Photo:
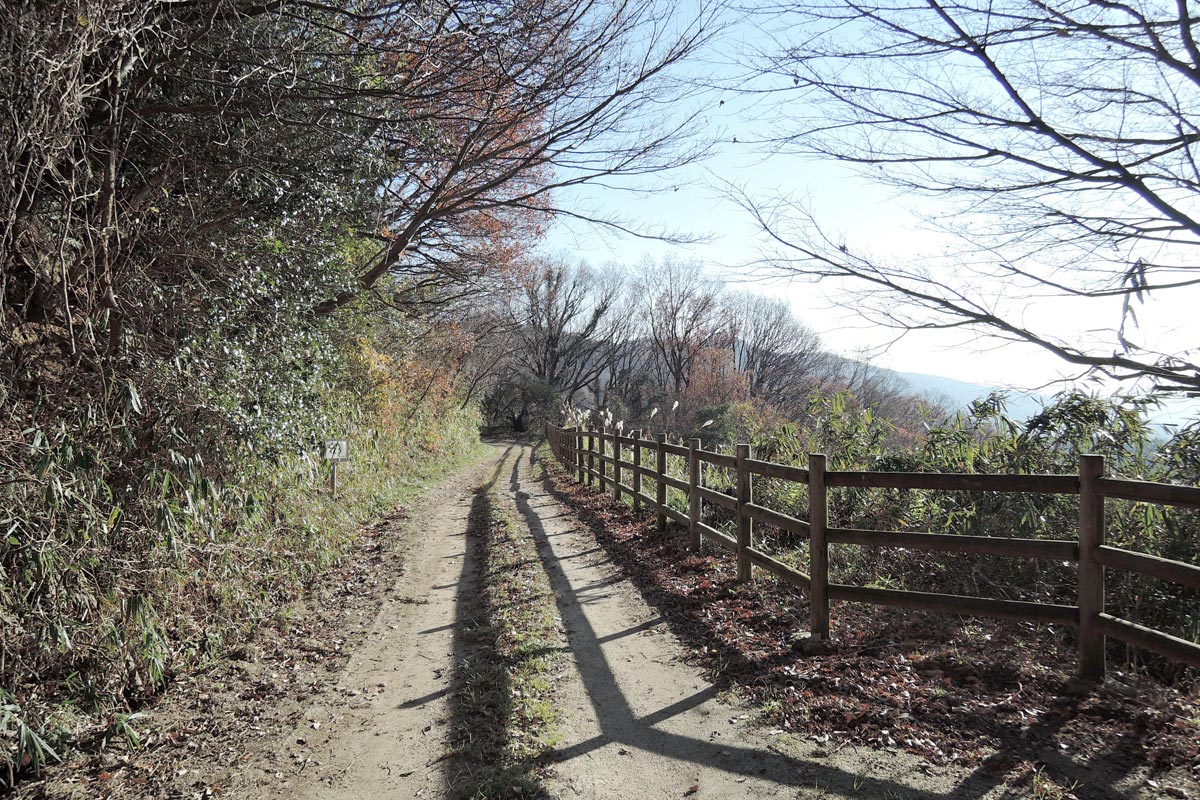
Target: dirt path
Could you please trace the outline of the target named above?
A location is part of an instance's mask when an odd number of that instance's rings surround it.
[[[847,788],[856,792],[869,786],[889,793],[861,793],[863,797],[927,796],[923,792],[909,793],[897,780],[899,769],[912,769],[908,757],[893,759],[872,754],[869,765],[854,758],[839,768],[801,756],[798,743],[747,728],[748,710],[720,701],[713,686],[682,660],[683,652],[660,617],[618,573],[592,536],[552,499],[533,474],[529,450],[508,469],[509,488],[523,520],[534,537],[555,590],[558,607],[568,633],[574,670],[562,681],[563,740],[555,755],[557,762],[550,786],[562,797],[612,798],[714,797],[719,798],[821,796]],[[880,778],[864,779],[858,774],[866,769]]]
[[[545,769],[523,773],[553,796],[564,798],[861,798],[865,800],[1000,800],[1023,797],[1063,800],[1159,797],[1158,785],[1132,774],[1109,775],[1102,762],[1089,763],[1086,788],[1076,792],[1032,781],[1013,787],[986,761],[973,772],[934,767],[909,753],[835,745],[754,726],[755,711],[719,694],[699,669],[685,662],[683,650],[659,614],[612,562],[591,528],[552,497],[529,447],[507,443],[493,445],[493,454],[429,490],[412,510],[395,512],[365,531],[352,570],[335,571],[295,608],[282,609],[284,627],[266,627],[235,659],[181,682],[144,719],[153,744],[140,750],[85,756],[25,788],[21,797],[52,799],[182,797],[386,799],[464,796],[481,776],[480,742],[511,744],[547,741],[526,735],[511,712],[521,689],[494,678],[491,697],[480,703],[472,679],[513,668],[485,645],[499,616],[555,605],[532,652],[562,652],[548,660],[559,724]],[[496,562],[492,524],[504,526],[508,546],[528,536],[513,561]],[[506,584],[494,582],[499,562],[511,580]],[[509,602],[493,602],[498,585]]]
[[[277,738],[271,755],[243,774],[231,793],[237,797],[374,798],[442,797],[447,789],[447,770],[463,768],[447,758],[456,665],[456,626],[476,583],[467,526],[477,488],[489,482],[512,499],[518,525],[527,526],[555,592],[571,663],[557,682],[562,725],[546,786],[564,798],[758,797],[983,798],[990,787],[927,772],[919,760],[902,753],[840,751],[826,754],[820,744],[750,728],[748,710],[722,702],[700,672],[682,662],[682,651],[655,612],[615,570],[590,534],[544,491],[528,446],[497,445],[495,456],[428,494],[412,517],[406,567],[361,647],[332,681],[336,686],[303,710],[294,729]]]
[[[474,488],[495,477],[498,461],[491,457],[427,493],[410,519],[405,567],[375,620],[365,642],[334,680],[336,686],[303,712],[303,722],[281,737],[272,757],[246,772],[234,796],[357,799],[443,796],[444,779],[437,765],[444,754],[449,692],[454,666],[454,628],[461,592],[469,590],[472,574],[466,538]]]

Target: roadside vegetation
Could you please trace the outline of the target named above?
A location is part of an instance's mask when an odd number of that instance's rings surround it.
[[[4,554],[5,581],[0,591],[5,632],[0,647],[0,737],[0,785],[12,785],[22,774],[33,775],[77,745],[103,746],[123,739],[129,715],[152,700],[174,680],[242,646],[259,626],[269,623],[319,576],[352,554],[360,529],[408,499],[424,481],[477,452],[477,415],[444,390],[416,398],[378,351],[357,342],[342,363],[345,378],[363,383],[328,388],[320,405],[295,411],[299,440],[267,457],[254,453],[250,442],[223,463],[171,449],[161,463],[149,456],[135,468],[128,455],[79,419],[61,419],[54,429],[26,431],[27,460],[1,497],[8,530]],[[318,441],[323,433],[349,437],[352,461],[339,469],[337,498],[329,494],[328,465],[320,460]],[[106,422],[117,427],[136,427],[144,410],[131,406]]]
[[[564,637],[549,580],[541,564],[533,538],[514,522],[512,502],[494,489],[494,483],[477,488],[470,521],[468,546],[475,564],[478,586],[466,587],[465,616],[460,622],[450,737],[449,796],[455,798],[548,797],[540,778],[547,758],[557,739],[560,714],[555,704],[555,680],[563,666]]]
[[[714,9],[653,2],[582,6],[558,0],[516,4],[285,4],[208,0],[185,4],[53,0],[0,7],[0,173],[8,176],[0,197],[0,788],[37,772],[83,740],[109,741],[129,730],[125,721],[178,677],[216,656],[347,553],[357,525],[390,508],[408,482],[471,450],[479,423],[466,364],[488,329],[468,323],[479,295],[505,284],[558,211],[556,189],[595,181],[636,181],[702,157],[699,115],[674,75],[716,31]],[[328,497],[318,444],[324,438],[350,438],[353,462],[342,471],[338,500]],[[681,115],[667,122],[657,110],[676,98]]]
[[[807,467],[807,453],[826,453],[830,469],[995,474],[1077,474],[1080,454],[1103,455],[1108,475],[1193,486],[1200,482],[1200,426],[1185,427],[1164,443],[1146,419],[1145,403],[1068,393],[1059,396],[1040,413],[1022,422],[1007,416],[1003,394],[994,394],[955,416],[930,416],[915,435],[898,442],[895,422],[845,394],[812,396],[808,413],[798,422],[763,424],[762,416],[746,406],[712,410],[718,421],[706,445],[730,452],[733,442],[752,442],[756,458]],[[1041,539],[1075,539],[1078,527],[1078,498],[1068,495],[838,488],[829,493],[830,526]],[[1073,604],[1077,587],[1073,565],[1001,557],[834,545],[830,549],[831,580],[855,585]],[[1194,509],[1112,499],[1106,503],[1106,540],[1109,544],[1191,564],[1200,564],[1200,514]],[[1189,640],[1200,640],[1200,591],[1112,570],[1106,581],[1106,602],[1110,612]],[[806,487],[776,479],[756,478],[756,502],[805,520],[809,517]],[[1114,642],[1115,662],[1133,670],[1147,669],[1161,679],[1186,686],[1197,679],[1194,671]],[[755,538],[769,553],[806,569],[808,542],[788,533],[760,525]],[[733,473],[707,466],[708,485],[731,493]],[[731,515],[714,507],[712,521],[729,532],[734,528]],[[686,464],[677,463],[677,474],[686,474]]]

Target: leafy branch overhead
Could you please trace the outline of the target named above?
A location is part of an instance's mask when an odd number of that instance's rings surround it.
[[[502,9],[466,4],[449,8],[438,23],[418,29],[417,39],[392,40],[391,31],[409,12],[400,12],[374,46],[388,68],[382,102],[372,103],[374,134],[382,154],[385,176],[379,214],[387,236],[359,277],[357,286],[317,306],[328,313],[389,273],[432,272],[460,279],[506,250],[519,251],[558,213],[620,227],[620,220],[588,216],[559,202],[568,189],[599,179],[620,180],[668,170],[700,158],[705,148],[694,140],[696,117],[686,114],[664,126],[656,104],[681,94],[669,77],[711,36],[715,17],[704,7],[683,22],[664,5],[626,2],[603,5],[545,1]]]
[[[418,8],[379,1],[343,9],[320,5],[247,5],[210,0],[198,4],[84,5],[68,14],[60,6],[8,10],[9,66],[22,88],[4,125],[17,182],[2,204],[7,226],[0,253],[16,261],[4,288],[13,301],[64,323],[73,348],[90,327],[84,320],[110,308],[108,350],[117,349],[125,326],[137,320],[137,280],[171,285],[184,276],[226,285],[254,270],[255,253],[225,261],[206,249],[236,232],[277,243],[270,252],[285,257],[323,233],[351,236],[364,246],[334,249],[301,279],[319,313],[340,307],[390,273],[440,283],[470,279],[523,247],[558,212],[564,190],[597,179],[633,178],[687,163],[704,152],[690,137],[696,120],[685,112],[665,125],[656,104],[685,94],[670,77],[712,33],[714,13],[702,7],[684,19],[667,4],[580,4],[549,0],[500,8],[488,4],[448,3]],[[102,235],[84,238],[69,231],[81,224],[95,224]],[[273,217],[296,230],[275,236],[267,226]],[[67,255],[81,266],[65,273],[55,267]],[[176,208],[188,208],[186,227],[177,222]],[[61,93],[64,74],[79,90]]]

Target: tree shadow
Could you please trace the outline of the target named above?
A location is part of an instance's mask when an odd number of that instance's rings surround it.
[[[494,569],[490,554],[496,514],[489,494],[514,449],[511,445],[503,454],[490,480],[474,490],[468,521],[462,578],[457,589],[453,645],[453,673],[449,690],[450,722],[445,763],[446,798],[490,797],[540,798],[549,796],[538,775],[540,764],[536,758],[514,756],[511,747],[514,737],[514,700],[508,660],[501,652],[495,598],[485,589]]]
[[[1004,787],[1010,748],[1028,755],[1036,751],[1036,762],[1046,765],[1057,780],[1076,783],[1088,798],[1127,800],[1135,795],[1111,785],[1131,773],[1135,767],[1115,757],[1122,749],[1120,740],[1086,758],[1043,746],[1061,726],[1071,719],[1074,700],[1065,697],[1061,708],[1037,725],[1030,726],[1014,741],[1014,732],[1000,731],[1001,752],[987,759],[948,790],[941,793],[854,773],[821,759],[800,758],[672,734],[653,727],[664,720],[704,702],[732,684],[727,676],[763,667],[764,661],[751,661],[724,641],[697,613],[689,613],[662,596],[662,590],[639,565],[646,557],[644,549],[610,533],[615,512],[622,523],[634,520],[630,511],[622,506],[613,511],[611,498],[601,512],[577,503],[557,487],[549,475],[526,491],[516,464],[509,479],[518,509],[534,538],[557,598],[558,608],[570,636],[570,644],[603,735],[558,752],[560,762],[577,757],[612,741],[747,777],[763,777],[781,784],[798,787],[819,784],[829,795],[865,798],[946,798],[950,800],[976,800],[1000,791],[1012,797]],[[547,505],[534,503],[541,490],[574,511],[610,559],[681,641],[693,648],[706,647],[731,668],[715,676],[712,685],[690,697],[639,718],[634,713],[603,653],[604,638],[598,636],[583,610],[593,600],[591,587],[573,587],[554,551],[540,511]],[[997,734],[996,725],[978,715],[964,712],[951,719],[964,729]],[[681,545],[687,534],[675,533],[678,544],[666,558],[687,553]]]

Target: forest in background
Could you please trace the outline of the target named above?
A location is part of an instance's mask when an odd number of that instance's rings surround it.
[[[750,428],[805,420],[813,397],[844,392],[858,404],[895,423],[892,438],[911,438],[924,420],[944,418],[950,410],[947,400],[915,394],[893,375],[872,366],[866,358],[847,358],[825,347],[820,335],[798,318],[787,301],[728,286],[697,263],[670,258],[595,267],[564,254],[529,256],[492,295],[482,298],[470,324],[482,334],[467,367],[471,396],[479,398],[487,424],[523,432],[545,419],[560,421],[580,410],[594,411],[593,423],[621,424],[625,430],[649,427],[727,444]]]

